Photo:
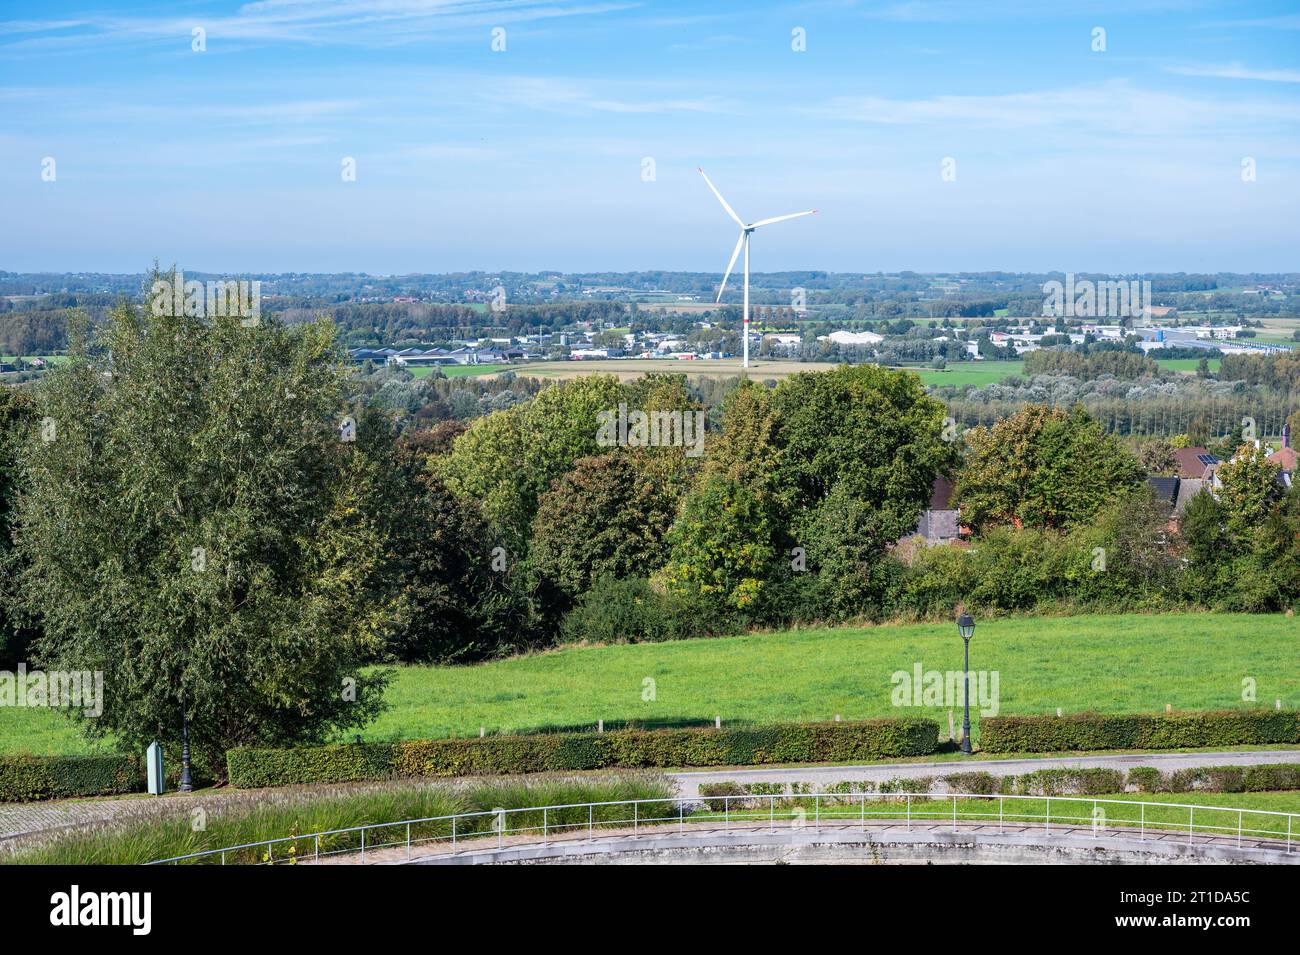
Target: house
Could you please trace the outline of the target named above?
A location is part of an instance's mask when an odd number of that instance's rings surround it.
[[[1191,447],[1176,450],[1174,454],[1175,460],[1175,470],[1178,478],[1199,479],[1206,479],[1208,473],[1216,468],[1221,460],[1214,455],[1209,453],[1207,449],[1202,447]]]
[[[1209,486],[1210,480],[1195,478],[1183,478],[1176,476],[1151,476],[1146,480],[1155,500],[1169,507],[1171,520],[1176,523],[1177,519],[1181,517],[1191,499]]]
[[[959,509],[951,503],[955,484],[950,478],[940,476],[934,480],[928,505],[921,513],[915,533],[924,539],[929,544],[944,543],[957,540],[960,534],[960,522]]]
[[[1291,445],[1291,431],[1289,423],[1284,425],[1282,436],[1282,447],[1277,451],[1269,455],[1267,460],[1281,466],[1282,470],[1279,481],[1288,488],[1292,486],[1297,463],[1297,453]]]
[[[1173,517],[1178,518],[1184,513],[1189,502],[1198,494],[1205,490],[1209,482],[1205,479],[1179,479],[1178,489],[1173,512]]]
[[[1180,478],[1176,476],[1169,477],[1165,476],[1152,476],[1147,478],[1147,483],[1152,492],[1153,496],[1158,502],[1168,505],[1172,510],[1175,506],[1179,495]]]

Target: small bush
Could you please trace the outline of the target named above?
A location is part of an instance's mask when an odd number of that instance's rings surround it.
[[[978,771],[971,771],[946,775],[942,778],[950,792],[976,794],[994,794],[998,792],[1001,780],[988,772]]]
[[[1129,770],[1127,776],[1127,784],[1142,793],[1153,793],[1162,791],[1163,779],[1160,770],[1154,767],[1136,767]]]
[[[1062,717],[1044,716],[1013,716],[987,717],[981,721],[980,745],[985,752],[1044,752],[1115,749],[1167,749],[1300,742],[1300,712],[1259,709],[1159,715],[1107,715],[1087,713]]]
[[[1300,765],[1292,764],[1278,764],[1274,765],[1258,765],[1245,768],[1243,783],[1245,791],[1252,792],[1290,790],[1300,790]]]
[[[712,811],[723,811],[728,807],[735,809],[741,808],[745,802],[741,797],[747,796],[746,787],[734,781],[720,781],[713,783],[702,783],[699,787],[699,792],[706,806]]]
[[[722,613],[715,604],[690,594],[660,593],[647,579],[623,579],[601,578],[577,602],[561,623],[560,640],[566,643],[591,643],[604,644],[662,642],[744,631],[748,622],[734,614]]]
[[[16,802],[84,796],[121,794],[139,791],[144,788],[140,762],[133,756],[119,755],[63,756],[46,757],[23,754],[0,754],[0,802]]]
[[[1106,768],[1092,768],[1066,769],[1062,768],[1037,770],[1017,777],[1015,786],[1019,794],[1038,796],[1073,795],[1097,795],[1124,792],[1125,775],[1121,770]]]

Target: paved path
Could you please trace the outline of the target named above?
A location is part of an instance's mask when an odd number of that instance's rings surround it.
[[[985,771],[998,775],[1018,774],[1046,768],[1109,767],[1127,769],[1138,766],[1155,766],[1165,771],[1216,765],[1251,765],[1273,763],[1300,763],[1300,750],[1144,754],[992,760],[973,758],[965,761],[823,766],[690,771],[669,774],[677,783],[681,797],[697,798],[700,784],[727,780],[738,782],[801,782],[822,786],[840,782],[870,781],[876,783],[892,779],[942,775],[964,771]],[[0,803],[0,844],[15,836],[104,821],[138,813],[188,812],[200,805],[207,809],[231,799],[257,799],[256,794],[248,791],[209,792],[202,795],[73,800],[23,803]]]
[[[1300,763],[1300,749],[1225,752],[1157,753],[988,760],[973,757],[962,761],[795,767],[689,771],[669,774],[679,785],[679,794],[688,798],[698,797],[700,784],[728,781],[739,783],[806,783],[821,787],[843,782],[871,782],[877,784],[888,780],[940,776],[960,772],[983,771],[997,776],[1018,775],[1041,769],[1068,768],[1111,768],[1126,770],[1136,767],[1153,766],[1166,773],[1183,769],[1222,765],[1255,765],[1275,763]]]

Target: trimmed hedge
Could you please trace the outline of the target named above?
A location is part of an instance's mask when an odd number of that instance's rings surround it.
[[[987,717],[981,721],[980,745],[983,751],[1001,753],[1120,749],[1167,749],[1258,744],[1300,743],[1300,712],[1258,709],[1160,715],[1111,715],[1084,713],[1061,717],[1049,716],[1015,716]]]
[[[0,802],[15,802],[84,796],[122,794],[144,789],[141,766],[136,757],[127,755],[38,756],[27,754],[0,754]]]
[[[1010,794],[1041,796],[1068,795],[1098,795],[1124,792],[1125,786],[1125,774],[1123,770],[1111,768],[1048,768],[1013,777],[1007,777],[1009,784],[1004,790]]]
[[[497,775],[610,768],[660,768],[800,762],[845,762],[932,754],[938,747],[938,724],[933,720],[907,718],[809,724],[791,724],[732,729],[633,730],[603,733],[571,733],[346,744],[288,749],[233,749],[227,754],[229,783],[239,788],[252,788],[303,783],[360,781],[377,779]]]

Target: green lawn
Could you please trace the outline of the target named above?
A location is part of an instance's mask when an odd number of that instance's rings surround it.
[[[925,715],[940,719],[946,730],[947,707],[893,707],[891,674],[921,665],[924,670],[960,671],[963,646],[951,623],[901,626],[805,630],[658,644],[573,648],[467,667],[399,667],[387,696],[392,708],[361,735],[369,739],[435,737],[544,728],[592,726],[597,720],[705,723],[720,715],[725,723]],[[1300,625],[1281,615],[1233,615],[1204,613],[1007,619],[981,622],[971,645],[971,670],[998,671],[1000,711],[1005,714],[1067,712],[1159,712],[1167,703],[1184,710],[1241,707],[1243,678],[1254,679],[1259,705],[1300,707]],[[77,752],[85,747],[57,714],[38,710],[0,709],[0,751]]]
[[[1288,817],[1238,813],[1238,809],[1270,813],[1300,813],[1300,791],[1233,793],[1115,794],[1095,796],[1099,818],[1093,820],[1094,796],[1052,797],[1050,809],[1050,821],[1074,825],[1155,829],[1186,831],[1190,822],[1194,824],[1196,837],[1236,834],[1239,822],[1244,834],[1286,839],[1288,832]],[[727,814],[733,820],[747,818],[789,819],[801,808],[804,820],[811,821],[815,813],[821,820],[902,817],[909,814],[907,800],[870,798],[863,803],[854,796],[837,799],[805,799],[776,801],[774,809],[755,798],[756,808],[736,808]],[[957,819],[981,819],[996,824],[1000,814],[1008,824],[1020,821],[1043,823],[1049,816],[1047,799],[1007,799],[1000,804],[996,798],[956,800]],[[915,797],[910,800],[910,817],[915,821],[952,820],[954,802],[940,796],[928,799]],[[724,817],[722,800],[713,800],[713,812],[698,813],[691,821]],[[1300,834],[1300,818],[1291,818],[1290,825],[1293,840]],[[1191,811],[1180,806],[1216,807]]]
[[[458,377],[486,375],[509,369],[509,364],[480,364],[476,365],[456,365],[438,366],[446,377]],[[408,369],[416,379],[430,375],[434,370],[434,366],[419,366]]]
[[[927,386],[952,385],[956,386],[971,385],[979,387],[1000,382],[1008,376],[1014,374],[1023,374],[1023,361],[1012,361],[987,360],[976,362],[952,362],[942,371],[924,367],[910,367],[906,370],[915,371],[921,378],[923,384]]]
[[[1160,368],[1167,370],[1185,372],[1196,372],[1200,359],[1190,358],[1188,359],[1155,359]],[[1207,363],[1211,371],[1217,373],[1221,364],[1221,358],[1208,358]]]

